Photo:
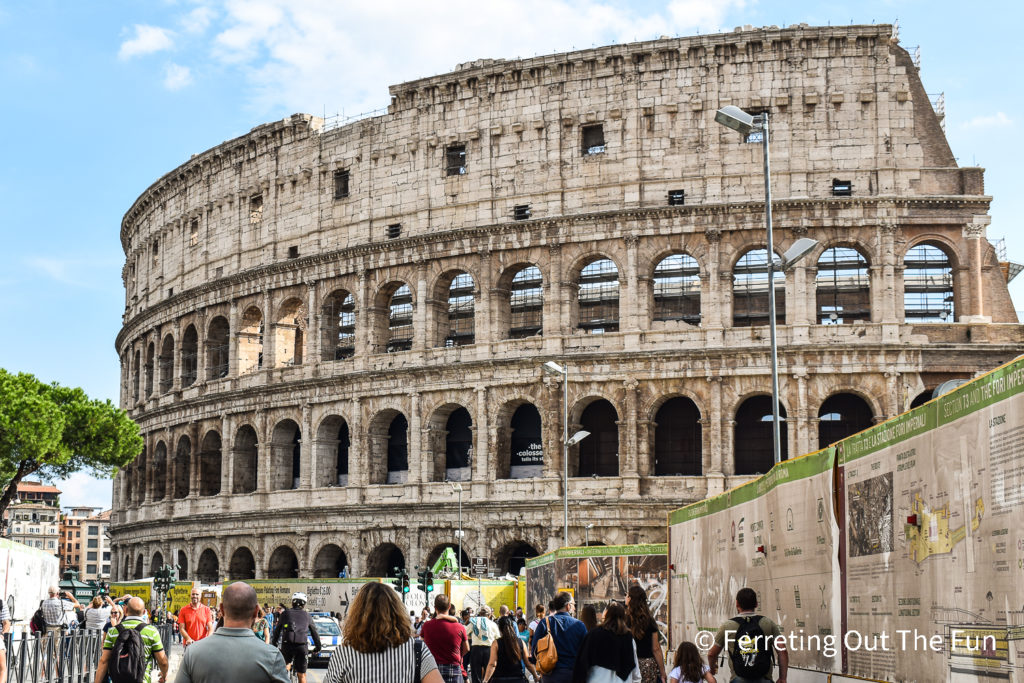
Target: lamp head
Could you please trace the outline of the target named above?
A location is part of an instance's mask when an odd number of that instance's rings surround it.
[[[563,375],[565,372],[564,368],[553,361],[546,361],[542,366],[543,370],[551,374]]]
[[[567,446],[572,446],[578,443],[591,434],[590,432],[585,430],[580,430],[571,436],[566,443]]]
[[[811,238],[804,237],[797,240],[782,256],[782,269],[786,270],[817,247],[819,242]]]
[[[715,118],[716,122],[728,128],[735,130],[745,137],[754,129],[754,117],[736,106],[731,105],[720,108],[716,113]]]

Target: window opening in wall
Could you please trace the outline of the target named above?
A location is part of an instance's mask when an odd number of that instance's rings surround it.
[[[408,350],[412,348],[413,325],[413,306],[410,288],[404,284],[392,295],[389,305],[388,332],[388,340],[386,349],[388,353]]]
[[[186,329],[183,335],[181,354],[182,372],[182,387],[190,387],[197,379],[198,357],[198,342],[196,329],[193,325],[189,325]]]
[[[681,206],[685,204],[685,190],[672,190],[668,192],[668,206]]]
[[[446,455],[446,471],[445,476],[448,481],[469,481],[471,477],[472,437],[472,420],[468,411],[463,407],[459,407],[449,417],[445,425],[446,435],[445,445]]]
[[[152,396],[154,387],[154,367],[155,345],[151,342],[147,348],[145,368],[145,396],[149,397]]]
[[[336,484],[339,486],[348,486],[349,469],[350,430],[347,422],[342,421],[337,436],[338,443],[336,454]]]
[[[770,396],[761,395],[749,398],[737,410],[734,429],[734,449],[735,471],[737,475],[765,474],[774,464],[774,450],[772,400]],[[779,407],[780,423],[780,448],[782,461],[788,459],[788,436],[785,421],[786,409],[780,403]]]
[[[194,247],[198,245],[199,237],[199,219],[191,219],[190,226],[189,246]]]
[[[330,296],[324,305],[325,338],[324,360],[341,360],[354,356],[355,348],[355,309],[354,298],[351,293],[341,291]]]
[[[837,197],[842,196],[852,196],[852,182],[848,180],[833,179],[832,184],[832,195]]]
[[[578,327],[590,334],[598,334],[619,331],[619,285],[617,267],[611,259],[599,259],[584,267],[580,273],[578,301],[579,309],[579,320]]]
[[[403,414],[398,413],[391,422],[388,429],[387,452],[387,467],[386,484],[398,484],[405,483],[408,473],[408,422]]]
[[[162,343],[159,359],[159,389],[160,393],[166,393],[171,390],[173,386],[174,368],[174,338],[170,335],[166,335]]]
[[[299,254],[299,250],[298,246],[288,246],[288,258],[293,259],[298,258]]]
[[[152,247],[152,261],[153,267],[157,267],[159,263],[159,240],[154,240]]]
[[[818,427],[818,438],[819,448],[825,448],[832,444],[872,426],[874,422],[871,408],[861,397],[851,394],[837,394],[828,398],[821,406],[818,413],[819,422]]]
[[[223,275],[223,270],[224,270],[223,266],[220,266],[215,269],[215,277],[220,279]]]
[[[654,320],[659,321],[681,320],[697,326],[701,320],[699,267],[697,261],[689,254],[672,254],[661,261],[655,268],[653,281],[654,293]]]
[[[519,270],[512,279],[510,295],[510,338],[517,339],[540,335],[542,331],[543,285],[541,271],[535,266],[530,265]]]
[[[846,247],[834,247],[826,250],[818,260],[816,280],[816,299],[818,307],[818,323],[824,325],[848,324],[858,321],[870,321],[870,289],[867,259],[855,249]]]
[[[531,219],[531,206],[528,204],[514,206],[514,220],[518,221]]]
[[[387,226],[387,239],[395,239],[401,237],[401,231],[402,227],[400,223],[392,224]]]
[[[454,277],[449,288],[448,299],[448,332],[445,338],[444,346],[449,347],[473,344],[475,340],[474,327],[474,293],[475,285],[471,276],[466,273],[460,273]]]
[[[750,250],[740,258],[734,269],[733,296],[733,325],[738,327],[747,326],[767,325],[769,317],[768,292],[767,249]],[[776,304],[776,323],[782,325],[785,321],[785,274],[776,269],[773,269]]]
[[[582,126],[582,151],[583,155],[592,155],[604,153],[606,148],[603,130],[603,124],[594,124]]]
[[[258,224],[262,219],[264,202],[262,195],[255,195],[250,198],[249,206],[250,216],[250,224]]]
[[[349,196],[349,180],[350,178],[349,171],[348,169],[334,171],[334,199],[341,199]]]
[[[908,251],[904,261],[904,298],[905,318],[907,322],[955,322],[953,270],[946,252],[931,244],[922,244],[914,247]]]
[[[207,379],[212,380],[223,378],[228,374],[229,364],[229,325],[226,318],[218,315],[210,324],[207,343],[208,353],[207,360],[208,364]],[[240,342],[240,352],[244,341],[244,333]],[[240,366],[239,372],[243,371]]]
[[[655,415],[654,460],[654,475],[659,476],[699,476],[702,472],[702,432],[700,411],[691,399],[684,397],[674,397],[665,402]]]
[[[583,440],[578,447],[578,461],[577,476],[583,477],[588,476],[619,476],[619,463],[618,414],[610,402],[600,398],[586,407],[580,416],[580,424],[582,429],[590,432],[590,436]]]
[[[173,297],[174,293],[174,288],[172,287],[170,288],[168,288],[168,295],[167,293],[168,298]]]
[[[467,172],[466,161],[466,148],[465,144],[452,145],[447,146],[445,152],[445,165],[446,175],[450,176],[455,175],[462,175]]]

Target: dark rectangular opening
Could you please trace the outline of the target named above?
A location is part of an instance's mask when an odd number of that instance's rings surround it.
[[[603,124],[594,124],[582,126],[582,151],[583,155],[590,155],[605,153],[605,140],[603,132]]]
[[[685,190],[672,190],[668,192],[668,205],[673,206],[682,206],[685,202]]]
[[[466,148],[465,144],[459,144],[455,145],[450,145],[446,148],[445,155],[445,160],[446,174],[448,176],[465,174],[467,170],[466,165]]]
[[[522,205],[516,205],[514,208],[514,219],[518,221],[523,220],[528,220],[531,216],[531,208],[529,204]]]
[[[394,239],[400,237],[402,228],[401,224],[391,224],[387,226],[387,235],[388,239]]]
[[[833,179],[832,184],[832,196],[852,196],[852,182],[848,180]]]
[[[334,173],[334,199],[340,199],[345,198],[349,196],[349,179],[350,177],[348,169],[336,170]]]
[[[298,258],[299,254],[299,250],[298,246],[290,246],[288,249],[288,258],[291,259]]]

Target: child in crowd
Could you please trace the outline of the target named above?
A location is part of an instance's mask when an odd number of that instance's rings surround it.
[[[703,660],[697,647],[692,642],[684,641],[678,647],[674,657],[673,668],[669,674],[669,683],[716,683],[716,680]]]

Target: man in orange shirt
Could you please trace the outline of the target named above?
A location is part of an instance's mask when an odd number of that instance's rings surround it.
[[[184,646],[186,647],[193,642],[204,638],[213,632],[213,616],[209,607],[200,603],[200,594],[198,589],[193,589],[190,596],[190,603],[180,609],[178,619],[178,623]]]

